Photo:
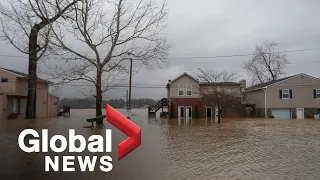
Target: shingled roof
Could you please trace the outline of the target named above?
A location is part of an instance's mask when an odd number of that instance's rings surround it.
[[[284,80],[297,76],[302,74],[297,74],[295,75],[283,78],[277,80],[273,80],[268,82],[263,83],[251,86],[251,87],[246,88],[246,91],[250,91],[259,90],[263,88],[264,87],[274,84],[278,82],[284,81]]]
[[[200,82],[200,85],[209,85],[213,84],[228,85],[239,85],[242,83],[238,82]]]
[[[28,78],[28,74],[24,73],[9,69],[3,68],[0,67],[0,69],[1,69],[8,72],[24,78]],[[52,84],[53,83],[44,79],[38,78],[38,80],[48,84]]]
[[[183,73],[177,77],[175,79],[171,80],[171,84],[172,83],[177,80],[183,76],[187,76],[195,81],[199,83],[199,80],[195,78],[189,74],[185,72]]]
[[[205,82],[201,81],[198,79],[185,72],[183,73],[174,79],[173,80],[169,80],[169,83],[173,83],[173,82],[177,80],[183,76],[186,76],[192,79],[198,83],[200,84],[198,85],[210,85],[214,84],[225,85],[241,85],[241,83],[239,82]],[[166,86],[166,88],[168,88],[168,84],[169,85],[168,83]]]

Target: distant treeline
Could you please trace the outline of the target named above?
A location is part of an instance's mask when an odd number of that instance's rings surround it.
[[[91,109],[95,108],[95,99],[87,99],[69,98],[65,98],[60,101],[60,105],[62,106],[67,105],[65,106],[69,106],[73,109]],[[132,99],[131,101],[132,107],[136,108],[143,107],[149,105],[154,105],[159,101],[157,100],[146,98],[147,99],[142,98],[140,99]],[[102,104],[108,104],[115,108],[125,108],[126,106],[126,102],[125,100],[120,98],[121,99],[117,99],[103,100]]]

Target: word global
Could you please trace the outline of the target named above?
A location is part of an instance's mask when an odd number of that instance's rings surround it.
[[[18,143],[21,150],[28,153],[39,152],[48,152],[49,148],[54,152],[59,153],[63,152],[68,148],[70,153],[81,153],[87,148],[88,151],[92,153],[102,152],[110,153],[112,150],[111,133],[111,129],[107,129],[106,131],[105,142],[103,137],[99,135],[91,135],[87,140],[81,135],[75,135],[75,130],[71,129],[69,130],[69,134],[68,141],[64,136],[60,135],[54,135],[49,142],[48,137],[48,130],[44,129],[42,130],[41,137],[38,132],[32,129],[24,129],[20,134],[18,138]],[[62,156],[62,171],[67,172],[71,172],[75,171],[75,160],[77,159],[79,165],[80,171],[94,171],[97,161],[98,156],[89,157],[91,156]],[[45,171],[50,171],[50,166],[53,171],[59,171],[59,156],[54,156],[54,160],[49,156],[45,156]],[[104,172],[108,172],[112,170],[113,166],[111,162],[112,162],[112,158],[109,156],[101,156],[99,169]],[[25,143],[26,136],[30,136],[30,134],[34,138],[28,140],[28,147]],[[77,148],[75,144],[76,140],[80,142],[80,144]],[[58,142],[60,142],[60,146],[58,148],[56,144]],[[41,149],[40,146],[40,140],[41,142]]]

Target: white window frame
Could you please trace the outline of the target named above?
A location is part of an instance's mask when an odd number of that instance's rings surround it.
[[[186,88],[186,96],[192,96],[192,91],[192,85],[187,85]],[[191,93],[190,95],[188,95],[188,91],[190,91]]]
[[[281,90],[282,94],[282,99],[290,99],[290,89],[283,89]],[[288,97],[284,97],[285,94],[289,96]],[[289,91],[286,93],[284,93],[284,91]]]
[[[185,96],[185,85],[178,85],[178,96]],[[184,92],[182,93],[184,94],[180,95],[180,91]],[[182,91],[181,89],[182,86]]]
[[[320,89],[316,89],[316,99],[320,99]]]

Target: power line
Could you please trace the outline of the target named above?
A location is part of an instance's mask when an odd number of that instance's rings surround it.
[[[25,58],[29,58],[27,56],[23,56],[13,55],[8,55],[0,54],[0,57],[14,57]]]
[[[312,87],[316,85],[314,84],[291,84],[287,85],[283,85],[282,87]],[[156,86],[133,86],[131,87],[142,88],[163,88],[167,87],[162,85],[158,85]],[[76,85],[72,84],[65,84],[68,86],[81,86],[90,87],[95,85],[81,84]],[[120,88],[128,87],[130,86],[124,85],[119,85],[121,86],[116,85],[114,86],[108,86],[110,87],[117,88],[121,87]],[[173,85],[169,86],[172,87],[176,88],[179,86],[171,86]],[[315,84],[320,86],[320,82],[319,84]]]
[[[166,87],[165,85],[161,86],[163,85],[151,86],[137,86],[133,85],[130,87],[135,88],[146,88],[150,89],[155,88],[160,88],[162,89]],[[86,87],[95,87],[94,85],[84,84],[65,84],[61,86],[71,86]],[[111,88],[109,89],[116,88],[129,88],[129,86],[127,85],[116,85],[114,86],[101,86],[104,88]]]
[[[318,39],[320,38],[319,36],[317,37],[312,37],[301,39],[291,41],[275,42],[280,45],[283,44],[290,44],[294,43],[307,41],[311,39]],[[177,54],[175,54],[179,56],[182,55],[180,56],[187,55],[193,55],[208,54],[204,52],[198,52],[194,53],[190,53]],[[248,48],[234,49],[226,49],[229,51],[233,51],[231,52],[237,51],[248,50],[252,50],[253,52],[254,48],[255,47],[250,47],[252,48]]]
[[[254,53],[250,53],[248,54],[241,54],[227,55],[211,56],[206,56],[190,57],[171,57],[165,59],[209,59],[222,58],[239,57],[243,57],[255,55]],[[320,47],[316,47],[318,48],[301,49],[291,50],[284,51],[280,51],[272,53],[270,54],[281,53],[286,53],[301,52],[315,50],[319,50],[320,48]]]
[[[74,83],[69,83],[63,84],[57,83],[53,83],[54,85],[69,86],[86,86],[90,87],[90,86],[94,87],[96,85],[92,84],[88,84]],[[160,88],[167,86],[164,84],[132,84],[133,86],[138,87],[162,87]],[[122,84],[120,85],[116,85],[106,86],[102,86],[105,87],[129,87],[129,85],[126,85]],[[16,83],[27,84],[28,82],[11,81],[6,81],[12,83]]]
[[[166,85],[157,85],[153,84],[152,86],[151,84],[147,86],[132,85],[133,88],[137,88],[156,89],[161,89],[166,88]],[[315,87],[315,86],[315,84],[288,84],[290,85],[284,85],[280,87],[293,87],[302,88],[311,87]],[[69,86],[86,87],[94,87],[94,85],[86,84],[64,84],[61,86]],[[127,88],[130,86],[126,85],[116,85],[112,86],[109,86],[109,88]],[[173,87],[177,88],[179,86],[172,86],[171,84],[171,87]],[[44,88],[36,88],[39,89],[46,89]],[[108,86],[102,86],[104,88]],[[319,85],[320,88],[320,84],[316,84],[317,85]],[[12,82],[14,81],[10,81],[8,82]],[[17,83],[16,81],[15,83]]]
[[[239,57],[243,57],[255,55],[254,53],[249,53],[247,54],[240,54],[226,55],[208,56],[204,56],[186,57],[170,57],[164,59],[209,59],[222,58]],[[300,52],[316,50],[320,50],[320,47],[318,47],[314,48],[300,49],[292,50],[280,51],[272,53],[270,54],[281,53],[287,53]],[[0,54],[0,57],[12,57],[29,58],[25,56],[11,55]],[[80,58],[52,58],[55,59],[73,60],[82,59]]]
[[[298,66],[310,64],[319,63],[320,61],[310,61],[312,62],[308,62],[294,65],[288,65],[288,67],[297,67]]]

